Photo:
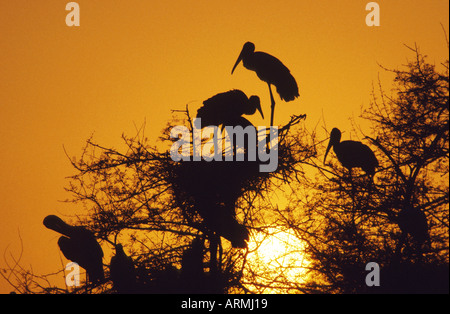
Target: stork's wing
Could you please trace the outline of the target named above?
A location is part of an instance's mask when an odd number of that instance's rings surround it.
[[[262,52],[254,52],[252,63],[252,70],[256,71],[257,74],[260,79],[275,86],[282,100],[289,101],[293,100],[300,95],[299,94],[297,82],[290,72],[290,70],[277,58],[269,54]]]
[[[378,166],[378,162],[372,150],[366,145],[360,142],[356,141],[347,140],[340,143],[338,147],[339,153],[338,158],[343,165],[348,168],[351,167],[361,167],[364,169],[370,168],[374,168]]]
[[[197,118],[202,118],[201,124],[202,126],[215,125],[217,126],[229,120],[233,116],[240,116],[245,105],[249,101],[245,93],[239,90],[230,90],[230,91],[218,94],[208,99],[203,102],[203,106],[197,111]]]

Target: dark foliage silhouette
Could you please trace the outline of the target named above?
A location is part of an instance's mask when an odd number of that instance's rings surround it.
[[[53,215],[44,224],[63,234],[61,249],[66,257],[76,261],[90,273],[88,262],[65,253],[63,248],[69,247],[81,257],[84,251],[73,243],[73,230],[82,230],[89,235],[91,246],[101,251],[97,241],[117,251],[105,280],[94,283],[92,289],[60,289],[36,284],[37,292],[70,293],[254,293],[270,291],[296,293],[448,293],[449,225],[449,93],[448,60],[437,69],[415,48],[415,59],[401,69],[391,71],[395,76],[393,94],[388,97],[381,86],[360,116],[371,125],[370,135],[354,129],[351,135],[369,142],[377,154],[359,141],[340,141],[340,131],[332,129],[329,146],[317,140],[316,130],[308,131],[303,123],[306,115],[294,115],[288,123],[279,128],[278,144],[273,146],[269,143],[256,149],[277,149],[279,167],[273,172],[265,173],[258,171],[259,161],[193,161],[194,149],[191,145],[188,160],[175,161],[170,158],[169,148],[177,139],[168,137],[173,126],[184,125],[190,132],[190,141],[194,138],[192,120],[188,108],[169,122],[161,137],[162,144],[157,147],[149,144],[142,127],[133,138],[124,136],[125,150],[105,147],[89,139],[79,159],[71,161],[76,173],[71,177],[67,191],[73,196],[69,201],[85,206],[88,215],[79,218],[78,226],[69,226]],[[304,276],[287,274],[297,265],[278,264],[272,276],[250,261],[251,242],[257,249],[262,242],[255,235],[269,235],[273,229],[287,231],[304,244],[296,248],[308,261]],[[282,79],[273,79],[258,70],[255,55],[279,65],[279,60],[266,54],[254,52],[254,45],[247,42],[233,69],[243,60],[245,67],[255,70],[261,79],[276,86],[283,100],[291,100],[298,96],[297,85],[291,98],[278,86]],[[220,120],[217,113],[225,107],[234,107],[234,101],[206,112],[207,100],[197,114],[214,125],[253,126],[242,114],[256,113],[257,107],[236,110],[236,115]],[[381,285],[372,288],[365,284],[366,266],[370,261],[380,265]],[[24,280],[17,292],[30,292],[29,281]],[[330,158],[324,168],[325,159],[332,146],[338,160]],[[341,151],[347,152],[345,145],[356,147],[356,153],[342,156]],[[132,273],[132,263],[135,271],[122,286],[119,280]],[[231,91],[210,98],[230,96],[239,92]],[[113,268],[121,262],[124,266],[117,273]],[[210,139],[202,139],[201,148],[205,147]],[[123,243],[127,250],[127,255],[117,243]],[[22,269],[14,274],[22,272],[25,279],[29,274]],[[231,153],[236,156],[237,147],[233,147]]]
[[[271,101],[271,127],[273,123],[275,103],[271,89],[271,85],[275,86],[282,100],[288,101],[292,101],[299,96],[298,86],[296,81],[291,74],[289,69],[279,60],[273,56],[263,52],[255,51],[255,45],[250,42],[245,43],[241,52],[231,72],[232,74],[239,63],[242,61],[245,68],[256,72],[257,75],[260,79],[268,84]]]
[[[448,293],[448,204],[449,200],[448,177],[449,158],[448,143],[448,100],[449,94],[448,61],[442,64],[442,72],[437,71],[434,65],[429,64],[416,47],[415,58],[403,69],[391,71],[395,76],[393,95],[388,97],[380,86],[379,95],[375,92],[370,106],[363,111],[362,117],[372,124],[373,137],[363,136],[376,147],[379,166],[373,182],[369,182],[355,170],[354,176],[346,176],[342,168],[332,162],[327,169],[320,167],[320,163],[311,160],[311,164],[317,172],[314,182],[303,181],[298,192],[288,209],[279,212],[288,227],[293,225],[299,237],[307,242],[306,251],[310,258],[313,279],[311,285],[301,288],[303,292],[360,293]],[[365,285],[365,265],[369,262],[377,262],[380,267],[381,284],[378,288]],[[303,208],[303,215],[294,215],[299,208]],[[362,170],[372,174],[372,167]]]
[[[193,213],[197,212],[204,220],[205,226],[211,231],[230,240],[233,246],[242,248],[246,247],[246,240],[248,240],[248,232],[245,226],[236,221],[235,204],[249,180],[254,179],[258,172],[257,164],[253,167],[249,166],[248,163],[211,161],[212,162],[201,161],[197,162],[181,162],[172,179],[172,183],[176,192],[175,194],[177,203],[180,207],[184,208],[183,212],[188,219],[193,219]]]
[[[79,223],[90,228],[93,234],[106,245],[116,247],[116,255],[111,261],[109,273],[105,284],[99,283],[89,292],[96,293],[222,293],[247,291],[241,282],[246,261],[246,249],[251,229],[260,228],[265,216],[257,201],[262,195],[271,192],[277,181],[286,183],[292,173],[297,172],[296,167],[314,153],[313,147],[288,135],[306,116],[294,116],[279,132],[279,166],[274,173],[262,173],[258,171],[259,161],[226,162],[212,161],[173,161],[167,151],[161,152],[146,143],[144,137],[124,138],[127,148],[126,153],[103,147],[89,140],[80,160],[72,163],[79,172],[72,177],[68,189],[74,197],[73,202],[83,202],[91,205],[88,216]],[[119,262],[131,265],[131,258],[135,268],[135,276],[128,277],[132,267],[123,266],[117,273],[114,269]],[[123,254],[117,242],[120,237],[120,243],[127,243],[129,257]],[[182,122],[189,127],[193,126],[187,110],[186,117]],[[237,121],[242,125],[252,123],[240,116]],[[175,139],[163,138],[170,145]],[[174,120],[169,129],[175,124],[179,125],[180,120]],[[81,287],[72,292],[85,292]],[[99,155],[93,151],[101,151]],[[62,292],[54,289],[49,291]]]

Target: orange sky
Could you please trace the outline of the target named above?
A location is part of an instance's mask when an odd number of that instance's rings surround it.
[[[60,201],[71,197],[63,189],[68,183],[66,177],[74,173],[64,152],[63,144],[70,156],[79,156],[85,140],[92,134],[97,141],[106,146],[121,147],[121,133],[132,135],[146,121],[147,136],[154,140],[171,116],[170,109],[183,109],[189,102],[194,112],[204,99],[233,88],[240,88],[249,95],[260,95],[267,121],[252,116],[255,125],[269,124],[270,102],[267,86],[241,64],[231,76],[232,67],[244,43],[251,40],[258,50],[267,52],[279,58],[289,68],[299,84],[301,97],[293,102],[282,103],[276,94],[275,124],[284,124],[291,114],[307,114],[308,125],[313,126],[323,117],[329,130],[335,125],[344,131],[350,128],[349,118],[359,116],[360,106],[369,104],[372,85],[379,75],[389,90],[392,77],[381,70],[377,63],[394,69],[414,56],[402,44],[417,45],[430,57],[429,61],[438,64],[449,54],[440,22],[448,33],[448,0],[413,0],[377,1],[381,10],[381,27],[368,27],[365,23],[367,0],[334,1],[286,0],[282,1],[240,0],[215,1],[193,0],[140,1],[136,0],[80,0],[81,26],[69,28],[65,23],[67,1],[55,0],[28,1],[22,0],[0,0],[0,150],[0,268],[5,267],[3,252],[17,256],[20,251],[19,231],[24,249],[22,264],[38,274],[52,273],[61,267],[55,233],[42,227],[42,219],[49,213],[69,214],[78,208]],[[0,277],[0,293],[11,291]],[[348,138],[349,131],[342,136]]]

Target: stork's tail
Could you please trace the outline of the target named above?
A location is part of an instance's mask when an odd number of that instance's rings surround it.
[[[295,100],[295,98],[299,97],[299,91],[297,83],[295,79],[292,75],[288,75],[282,82],[277,82],[279,83],[275,84],[277,91],[277,92],[282,100],[286,101],[286,102]]]

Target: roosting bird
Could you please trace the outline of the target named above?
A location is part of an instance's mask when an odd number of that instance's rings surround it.
[[[258,162],[240,162],[208,161],[202,160],[197,162],[184,162],[180,163],[174,178],[174,188],[176,199],[180,206],[185,209],[185,214],[194,219],[194,213],[199,214],[205,227],[210,231],[229,240],[234,247],[245,248],[248,237],[248,231],[246,227],[238,222],[236,218],[236,201],[242,194],[252,177],[258,175],[258,168],[252,166]]]
[[[104,279],[104,272],[102,263],[103,253],[102,249],[91,231],[81,226],[72,226],[66,223],[60,218],[54,215],[45,216],[43,224],[48,228],[64,235],[58,239],[58,244],[62,252],[66,258],[78,264],[87,271],[89,281],[95,283]]]
[[[253,168],[258,166],[258,162],[250,162],[253,161],[257,161],[259,157],[258,154],[258,132],[256,128],[250,121],[243,117],[238,117],[234,119],[230,119],[229,126],[233,127],[240,126],[243,130],[254,131],[247,134],[243,134],[243,137],[231,132],[227,133],[229,137],[233,144],[231,153],[233,154],[235,160],[240,160],[249,162],[247,164],[248,170],[256,170]],[[237,174],[236,180],[239,180],[239,177],[243,174]],[[239,159],[239,154],[242,154],[242,159]],[[249,156],[253,155],[253,157]]]
[[[325,153],[324,162],[331,147],[332,147],[340,163],[351,172],[352,168],[358,167],[363,169],[366,174],[373,176],[375,173],[375,168],[379,165],[377,160],[372,150],[368,146],[357,141],[346,140],[341,142],[341,132],[338,128],[333,128],[331,132],[330,137],[329,143]]]
[[[248,171],[245,167],[246,163],[236,162],[202,162],[195,163],[195,165],[203,165],[207,169],[198,169],[201,171],[195,173],[197,176],[190,180],[190,186],[186,188],[186,192],[194,199],[194,209],[202,218],[204,225],[211,231],[225,238],[230,241],[233,247],[240,248],[246,248],[249,235],[247,227],[237,221],[236,214],[236,201],[242,193],[242,187],[246,184],[244,181]]]
[[[205,275],[203,265],[203,252],[204,246],[203,239],[197,236],[192,242],[189,248],[188,248],[183,252],[181,264],[181,271],[180,278],[183,292],[188,293],[199,293],[205,290]]]
[[[252,123],[243,117],[238,117],[229,121],[230,126],[240,126],[244,129],[250,128],[254,128],[254,133],[245,134],[242,142],[238,144],[238,138],[235,134],[231,135],[233,144],[230,148],[235,161],[241,160],[241,162],[211,162],[207,165],[203,164],[203,169],[196,173],[195,179],[202,182],[194,185],[200,184],[199,195],[196,199],[196,209],[203,218],[206,225],[214,232],[230,241],[233,247],[238,248],[246,248],[249,237],[249,232],[246,226],[238,222],[236,218],[236,202],[243,192],[254,179],[261,175],[259,171],[260,160],[257,152],[258,148],[256,128]],[[254,142],[255,146],[250,144]]]
[[[205,227],[212,233],[225,238],[230,241],[233,247],[246,248],[249,237],[249,232],[246,226],[238,222],[236,215],[236,202],[252,182],[260,176],[259,167],[260,163],[259,158],[256,128],[246,119],[239,115],[226,117],[226,125],[234,128],[238,126],[249,131],[242,134],[233,133],[228,135],[233,144],[225,148],[225,158],[232,154],[236,162],[226,162],[214,160],[210,161],[202,160],[195,162],[183,162],[179,164],[174,176],[174,190],[177,201],[182,208],[186,209],[185,213],[190,219],[195,219],[194,213],[199,214]],[[219,96],[229,96],[230,94],[225,93]],[[216,120],[216,124],[224,122]]]
[[[216,220],[216,229],[217,233],[230,241],[233,247],[238,248],[247,248],[247,242],[249,239],[249,232],[246,226],[238,222],[234,214],[231,213],[231,210],[227,209],[222,209],[222,213],[227,213],[218,216]],[[233,210],[234,213],[234,207]]]
[[[297,83],[295,79],[291,74],[290,71],[280,60],[273,56],[264,52],[256,51],[255,53],[255,45],[250,42],[245,43],[241,52],[231,72],[232,75],[239,62],[243,61],[244,67],[255,72],[260,79],[268,84],[271,101],[271,127],[273,123],[275,103],[271,87],[271,85],[274,85],[281,99],[285,101],[292,101],[299,96],[299,92]]]
[[[241,126],[244,130],[255,131],[250,134],[244,134],[243,148],[245,152],[244,159],[247,160],[248,149],[253,149],[255,154],[257,149],[256,145],[258,141],[258,134],[254,125],[241,115],[253,115],[258,109],[263,119],[264,117],[263,112],[261,108],[259,96],[251,96],[249,99],[243,91],[234,89],[223,93],[220,93],[204,101],[202,107],[198,109],[196,118],[201,118],[201,121],[196,119],[194,122],[197,128],[208,126],[222,126],[222,130],[228,127],[233,127]],[[231,132],[233,138],[230,138],[233,144],[233,149],[232,153],[236,156],[237,150],[236,144],[239,136],[234,132]],[[248,143],[254,143],[256,144],[249,147]],[[247,127],[253,128],[251,130],[247,129]],[[254,134],[254,138],[249,138]]]
[[[409,205],[401,210],[398,216],[398,224],[400,228],[405,236],[408,234],[411,235],[412,239],[421,247],[424,243],[429,243],[430,239],[427,220],[426,216],[423,211],[416,207]]]
[[[197,110],[197,118],[201,118],[201,126],[215,126],[224,125],[222,126],[232,125],[233,121],[245,114],[246,115],[253,115],[258,109],[263,119],[264,117],[260,103],[259,97],[254,95],[248,98],[246,94],[240,90],[235,89],[226,92],[220,93],[204,101],[202,107]],[[199,128],[198,120],[196,120],[196,127]]]
[[[114,287],[118,293],[122,294],[126,294],[136,292],[136,273],[134,264],[132,258],[126,255],[121,244],[117,244],[115,248],[117,253],[111,258],[110,267],[110,275],[113,282]]]
[[[196,237],[192,242],[189,248],[184,251],[182,258],[182,272],[186,274],[194,274],[198,275],[203,273],[203,254],[204,244],[202,238]]]

